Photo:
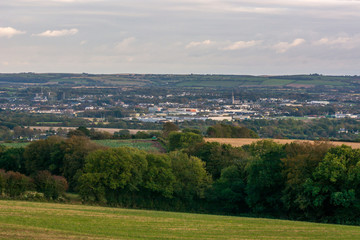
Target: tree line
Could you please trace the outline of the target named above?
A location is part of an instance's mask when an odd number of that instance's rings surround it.
[[[49,198],[54,199],[62,194],[52,193],[58,184],[58,178],[66,180],[69,191],[78,193],[84,202],[126,207],[238,215],[245,215],[348,224],[359,224],[360,206],[359,188],[360,180],[360,151],[346,146],[334,147],[327,142],[305,143],[296,142],[282,145],[266,139],[240,148],[214,142],[206,142],[197,130],[178,131],[172,124],[167,124],[160,138],[168,149],[168,153],[152,153],[126,147],[118,148],[107,148],[96,145],[88,137],[74,135],[68,138],[53,137],[34,142],[23,148],[2,148],[0,154],[0,179],[1,195],[13,196],[8,192],[12,185],[5,180],[16,174],[25,179],[29,177],[34,180],[23,180],[35,184],[27,188],[44,193]],[[47,184],[36,184],[36,181],[44,182]]]

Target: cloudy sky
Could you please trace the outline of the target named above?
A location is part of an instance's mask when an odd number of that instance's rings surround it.
[[[73,72],[104,73],[209,73],[232,74],[287,74],[310,73],[356,75],[360,75],[360,0],[176,0],[0,0],[0,72]]]

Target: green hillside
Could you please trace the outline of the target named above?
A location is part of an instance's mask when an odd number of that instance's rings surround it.
[[[66,86],[108,87],[128,87],[151,86],[174,87],[223,87],[227,88],[242,87],[283,87],[302,88],[300,87],[310,88],[318,86],[325,86],[331,88],[360,88],[360,77],[356,76],[328,76],[316,74],[304,75],[290,75],[268,76],[235,75],[191,74],[178,75],[174,74],[90,74],[50,73],[46,74],[28,73],[20,73],[18,74],[0,74],[0,85],[7,86],[12,86],[18,84],[38,84]]]
[[[360,239],[360,227],[324,224],[266,219],[261,219],[208,215],[124,209],[74,205],[12,201],[1,200],[0,205],[0,239]]]

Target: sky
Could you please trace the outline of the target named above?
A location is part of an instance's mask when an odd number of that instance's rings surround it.
[[[272,75],[283,74],[307,74],[316,73],[330,75],[360,75],[360,0],[194,0],[1,0],[0,5],[0,72],[5,73],[22,72],[113,73],[228,74]]]

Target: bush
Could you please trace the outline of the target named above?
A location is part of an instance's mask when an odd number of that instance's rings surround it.
[[[114,138],[117,139],[130,139],[131,137],[130,131],[128,130],[121,130],[119,131],[114,133]]]
[[[204,142],[203,138],[201,135],[190,132],[183,133],[179,132],[172,132],[168,135],[169,143],[169,150],[172,151],[185,148],[188,148],[200,143]]]
[[[56,200],[57,199],[62,195],[64,194],[68,187],[68,186],[67,182],[65,178],[60,176],[52,176],[50,172],[45,170],[46,171],[39,171],[35,177],[36,178],[34,178],[37,191],[42,192],[47,199],[52,199]]]
[[[138,131],[134,136],[133,134],[133,138],[138,139],[146,139],[151,138],[150,134],[146,132],[142,131]]]
[[[6,174],[5,170],[1,169],[0,170],[0,196],[4,196],[5,192],[6,180]]]
[[[33,189],[33,183],[32,179],[22,174],[17,172],[10,171],[6,173],[6,178],[5,193],[11,197],[17,197],[21,195],[26,191],[32,189]]]
[[[37,201],[44,201],[45,199],[45,197],[43,193],[41,193],[34,191],[27,191],[23,193],[21,197],[22,200]]]

